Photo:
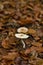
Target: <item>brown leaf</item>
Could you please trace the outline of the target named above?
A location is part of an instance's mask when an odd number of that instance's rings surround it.
[[[31,49],[29,48],[25,50],[24,54],[27,55],[30,53],[31,53]]]
[[[36,50],[39,52],[43,52],[43,47],[38,47]]]
[[[36,34],[36,30],[30,28],[29,30],[28,28],[28,33],[31,34]]]
[[[22,17],[18,23],[21,25],[30,24],[28,23],[33,23],[32,20],[32,18],[28,18],[27,16],[27,19],[22,19]]]
[[[3,40],[2,43],[2,47],[7,48],[11,47],[9,45],[9,41],[7,40]]]
[[[8,55],[2,57],[4,58],[2,59],[13,60],[20,55],[16,52],[11,52],[13,53],[8,53]]]
[[[32,45],[37,47],[41,47],[43,45],[39,42],[33,42]]]

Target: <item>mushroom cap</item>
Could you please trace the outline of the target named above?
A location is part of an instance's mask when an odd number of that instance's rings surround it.
[[[25,39],[29,37],[28,35],[21,33],[16,33],[15,36],[16,38]]]
[[[27,33],[28,32],[28,28],[24,27],[21,27],[17,29],[17,32],[22,33]]]

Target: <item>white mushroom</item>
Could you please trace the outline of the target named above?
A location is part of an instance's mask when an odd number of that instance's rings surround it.
[[[22,33],[19,33],[15,34],[16,37],[21,39],[25,39],[29,37],[28,35]]]
[[[22,45],[23,43],[23,48],[25,48],[25,41],[24,43],[23,39],[27,39],[29,36],[25,34],[21,33],[17,33],[16,35],[15,33],[15,37],[21,39]]]
[[[22,33],[27,33],[28,32],[28,28],[24,27],[21,27],[17,29],[17,32]]]

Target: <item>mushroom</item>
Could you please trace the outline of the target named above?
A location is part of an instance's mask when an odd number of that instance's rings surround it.
[[[17,32],[22,33],[27,33],[28,32],[28,28],[24,27],[21,27],[17,29]]]
[[[21,33],[17,33],[16,32],[15,37],[21,39],[22,45],[23,43],[23,48],[25,48],[25,41],[24,43],[23,39],[27,39],[29,36],[25,34]]]

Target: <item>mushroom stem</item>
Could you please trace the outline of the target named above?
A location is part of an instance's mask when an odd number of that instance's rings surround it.
[[[22,45],[23,43],[23,48],[25,48],[25,43],[21,38]]]

